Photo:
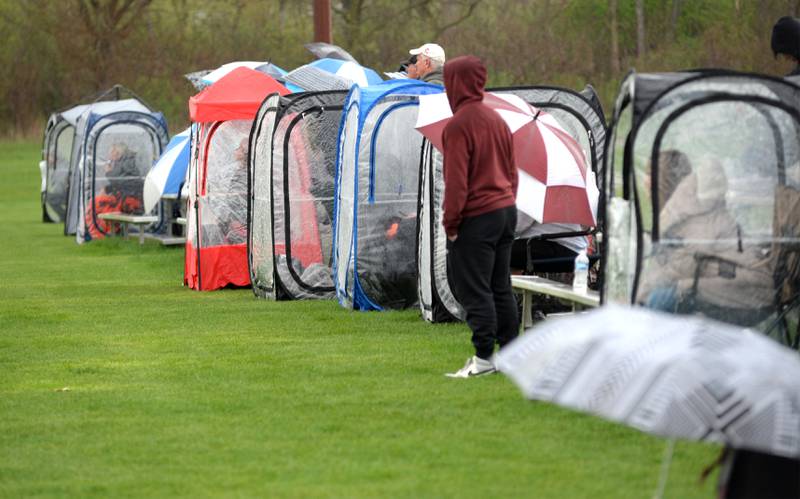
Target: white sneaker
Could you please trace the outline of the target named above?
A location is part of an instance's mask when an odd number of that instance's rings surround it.
[[[467,361],[463,368],[454,373],[446,373],[445,376],[453,378],[467,378],[479,376],[496,372],[496,369],[494,365],[491,361],[482,359],[476,356],[471,356]]]

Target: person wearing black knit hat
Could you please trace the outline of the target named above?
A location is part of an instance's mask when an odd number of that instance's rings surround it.
[[[783,16],[775,24],[772,31],[771,42],[771,48],[776,58],[780,56],[781,59],[792,61],[795,67],[787,76],[791,76],[800,75],[800,19],[789,16]]]

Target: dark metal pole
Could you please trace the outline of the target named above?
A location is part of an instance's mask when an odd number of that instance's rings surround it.
[[[319,42],[332,43],[332,32],[331,9],[331,4],[330,0],[314,0],[314,42]]]

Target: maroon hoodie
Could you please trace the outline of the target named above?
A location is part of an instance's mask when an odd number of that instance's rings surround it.
[[[485,67],[479,58],[472,56],[462,56],[447,62],[444,68],[444,79],[447,96],[454,115],[443,130],[445,192],[443,224],[448,237],[456,236],[462,219],[514,205],[518,181],[517,171],[514,163],[512,137],[510,130],[498,113],[482,103],[487,72]]]

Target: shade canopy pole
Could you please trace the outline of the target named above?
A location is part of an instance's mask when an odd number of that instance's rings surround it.
[[[331,4],[330,0],[314,0],[314,42],[332,43],[332,31],[331,8]]]

